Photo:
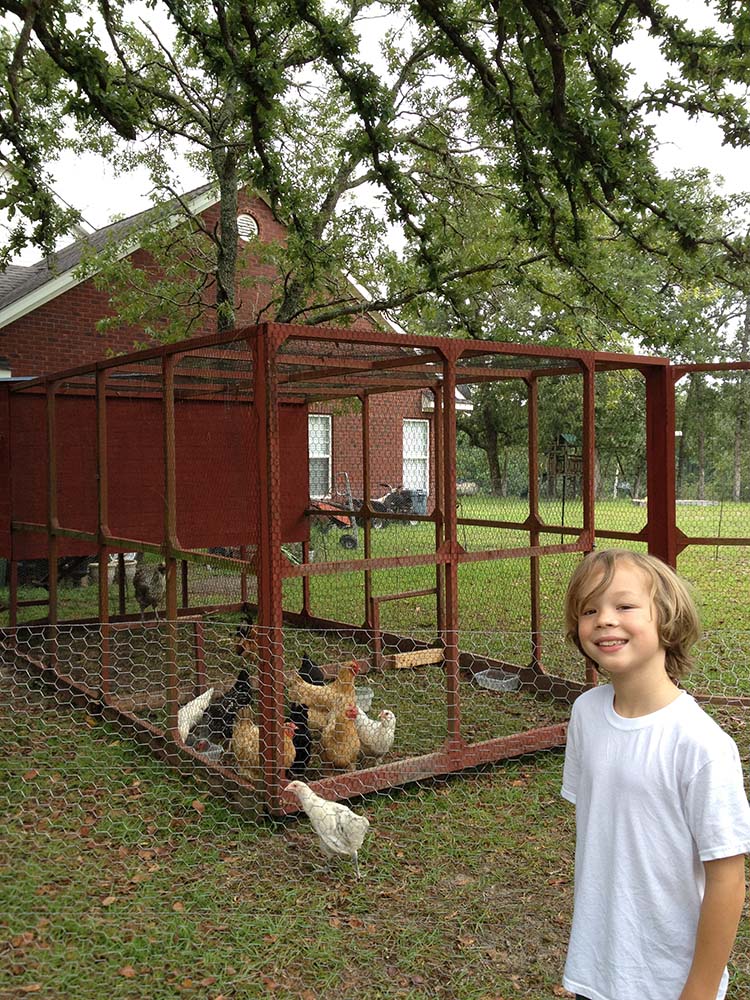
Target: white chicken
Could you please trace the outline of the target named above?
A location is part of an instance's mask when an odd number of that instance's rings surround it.
[[[370,756],[381,757],[390,751],[394,741],[396,720],[394,713],[387,709],[380,712],[377,719],[371,719],[361,708],[357,707],[357,715],[355,721],[355,726],[359,737],[362,752]]]
[[[326,800],[311,790],[305,783],[295,780],[286,785],[286,790],[296,796],[319,839],[321,847],[327,857],[347,857],[353,860],[357,877],[359,878],[358,852],[361,847],[369,827],[369,820],[365,817],[357,814],[343,804]]]
[[[178,712],[177,724],[180,737],[184,742],[195,725],[203,715],[210,702],[214,689],[213,687],[208,689],[198,696],[180,708]]]

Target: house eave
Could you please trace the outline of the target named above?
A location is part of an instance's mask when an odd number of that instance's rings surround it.
[[[61,273],[0,310],[0,329],[17,321],[92,277],[95,272],[84,274],[79,271],[80,263]],[[216,189],[210,189],[198,196],[190,204],[190,211],[198,215],[217,202],[219,197]],[[120,258],[125,257],[138,250],[141,244],[139,239],[123,239],[121,246]]]

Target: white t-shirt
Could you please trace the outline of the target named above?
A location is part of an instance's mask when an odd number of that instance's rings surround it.
[[[697,925],[705,884],[702,862],[750,852],[750,807],[744,789],[741,763],[735,742],[684,692],[663,709],[639,718],[622,718],[613,709],[613,687],[606,683],[583,694],[575,701],[568,730],[562,796],[576,805],[575,906],[564,980],[565,988],[594,1000],[678,1000],[692,961]],[[728,977],[725,969],[717,1000],[724,998]]]

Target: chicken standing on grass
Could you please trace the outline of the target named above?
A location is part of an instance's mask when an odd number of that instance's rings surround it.
[[[327,857],[345,857],[353,860],[357,877],[360,877],[358,854],[369,827],[369,821],[366,817],[358,815],[345,805],[327,800],[313,792],[305,783],[296,780],[289,783],[285,790],[295,795],[318,837],[322,849]]]
[[[260,740],[260,728],[253,722],[250,707],[245,707],[239,711],[232,735],[231,747],[237,761],[237,768],[241,776],[252,779],[257,779],[260,775],[261,763]],[[283,728],[284,732],[282,748],[282,767],[286,770],[292,767],[296,754],[296,750],[293,740],[295,728],[294,722],[286,722]]]
[[[380,757],[389,752],[394,742],[396,719],[394,713],[386,709],[380,712],[377,719],[372,719],[358,706],[355,726],[360,740],[362,752],[371,756]]]
[[[289,715],[288,720],[295,724],[293,740],[296,753],[294,761],[290,769],[291,773],[296,777],[302,776],[305,772],[310,760],[312,752],[312,742],[309,724],[308,707],[302,704],[292,703],[289,707]]]
[[[231,688],[219,696],[209,705],[196,725],[196,738],[205,739],[212,742],[228,740],[231,736],[237,714],[240,709],[252,703],[254,696],[254,691],[248,671],[243,668],[239,672],[235,681]]]
[[[132,580],[134,594],[141,611],[141,621],[145,621],[145,609],[153,607],[156,619],[159,619],[158,608],[164,598],[166,587],[166,563],[160,562],[150,574],[148,567],[139,562]],[[141,560],[143,555],[139,554]]]
[[[332,677],[330,681],[320,666],[313,661],[306,651],[303,655],[301,664],[298,673],[302,680],[318,686],[322,686],[332,681]]]
[[[359,755],[360,747],[360,742],[355,723],[358,711],[355,705],[348,705],[343,711],[333,710],[321,736],[321,756],[323,760],[338,768],[352,768]]]
[[[322,730],[328,722],[332,712],[341,711],[348,705],[356,702],[354,681],[360,668],[354,660],[340,667],[337,677],[328,684],[320,685],[305,682],[295,670],[287,679],[289,698],[295,702],[307,705],[310,710],[309,723],[312,728]]]

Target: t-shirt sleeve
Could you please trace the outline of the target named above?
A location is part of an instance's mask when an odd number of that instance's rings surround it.
[[[578,713],[576,704],[574,703],[567,731],[567,737],[564,762],[563,777],[561,793],[562,797],[575,805],[580,771],[580,738]]]
[[[696,844],[700,860],[707,861],[743,854],[750,853],[750,808],[744,786],[741,761],[734,741],[728,735],[722,752],[715,756],[696,773],[688,784],[685,800],[686,819]]]

